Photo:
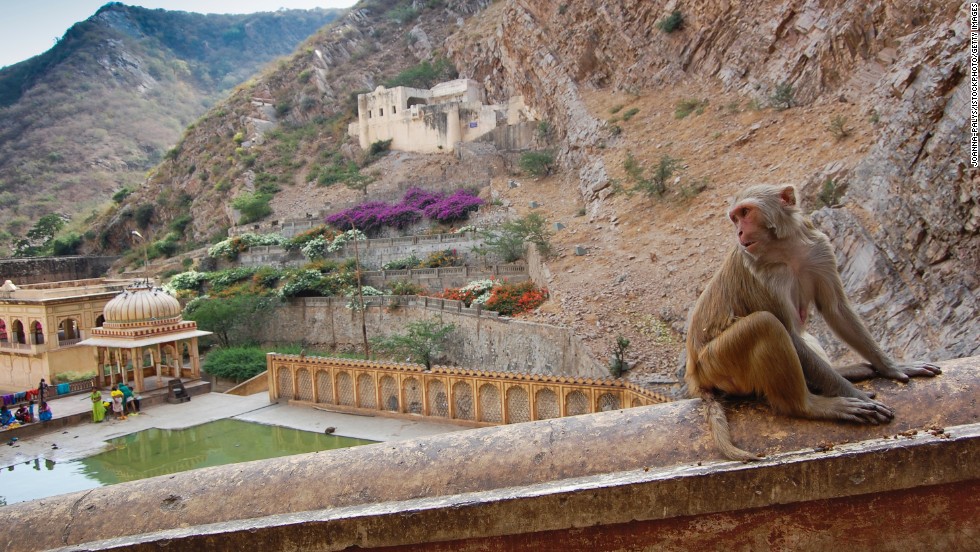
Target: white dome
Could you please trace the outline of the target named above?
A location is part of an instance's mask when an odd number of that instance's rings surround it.
[[[161,289],[138,285],[127,288],[123,293],[110,300],[104,307],[105,326],[138,323],[176,321],[180,319],[182,309],[178,300]]]

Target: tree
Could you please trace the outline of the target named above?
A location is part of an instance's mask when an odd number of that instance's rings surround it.
[[[424,320],[407,324],[407,333],[393,335],[386,338],[375,339],[373,344],[375,352],[400,358],[406,356],[417,362],[425,365],[427,369],[431,369],[433,360],[439,357],[448,338],[449,334],[455,330],[455,324],[444,324],[435,320]]]
[[[550,233],[547,229],[547,220],[538,213],[531,213],[522,218],[503,223],[498,230],[484,232],[484,246],[488,251],[496,254],[505,262],[513,262],[524,257],[524,245],[528,240],[535,245],[541,255],[548,256],[551,252]]]
[[[185,308],[184,317],[198,323],[202,329],[212,332],[221,346],[227,348],[233,343],[240,344],[250,342],[255,335],[255,321],[274,307],[275,299],[252,294],[242,294],[225,298],[212,298],[205,296],[191,302]]]
[[[519,165],[522,171],[531,175],[540,177],[550,175],[553,169],[554,157],[552,153],[548,151],[529,151],[522,154],[519,160]]]
[[[58,214],[48,214],[41,217],[27,233],[24,238],[16,242],[14,256],[21,257],[46,255],[50,253],[51,243],[56,233],[61,230],[65,224],[65,220]]]

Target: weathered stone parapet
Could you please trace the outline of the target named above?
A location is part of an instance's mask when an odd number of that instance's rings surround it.
[[[897,414],[891,425],[870,426],[790,419],[748,403],[732,409],[730,420],[738,445],[770,456],[752,465],[721,460],[707,434],[701,401],[692,400],[589,415],[455,432],[396,444],[388,443],[196,470],[0,508],[0,546],[10,550],[64,548],[68,550],[155,550],[164,545],[185,549],[234,550],[242,549],[337,550],[391,546],[433,550],[505,550],[518,541],[539,550],[569,542],[568,550],[783,548],[797,550],[826,550],[845,543],[858,550],[903,549],[962,550],[974,547],[980,524],[980,357],[942,363],[944,375],[903,385],[879,380],[870,385]]]

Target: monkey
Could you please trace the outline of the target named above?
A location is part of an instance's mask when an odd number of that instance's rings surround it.
[[[735,227],[737,243],[697,300],[689,316],[685,381],[690,395],[702,398],[707,406],[706,417],[717,448],[730,460],[755,461],[761,457],[733,445],[725,412],[716,394],[739,396],[763,396],[776,413],[806,418],[837,420],[871,424],[886,424],[895,416],[891,409],[850,383],[876,375],[905,382],[911,377],[940,375],[939,366],[926,362],[898,364],[881,349],[846,297],[830,240],[800,213],[794,186],[755,185],[738,194],[727,214]],[[804,328],[813,305],[834,333],[867,362],[835,369],[823,348]]]

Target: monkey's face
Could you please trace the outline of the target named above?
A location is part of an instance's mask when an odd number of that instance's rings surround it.
[[[756,255],[774,238],[761,209],[757,204],[748,202],[740,202],[730,209],[729,216],[735,226],[737,239],[746,252]]]

